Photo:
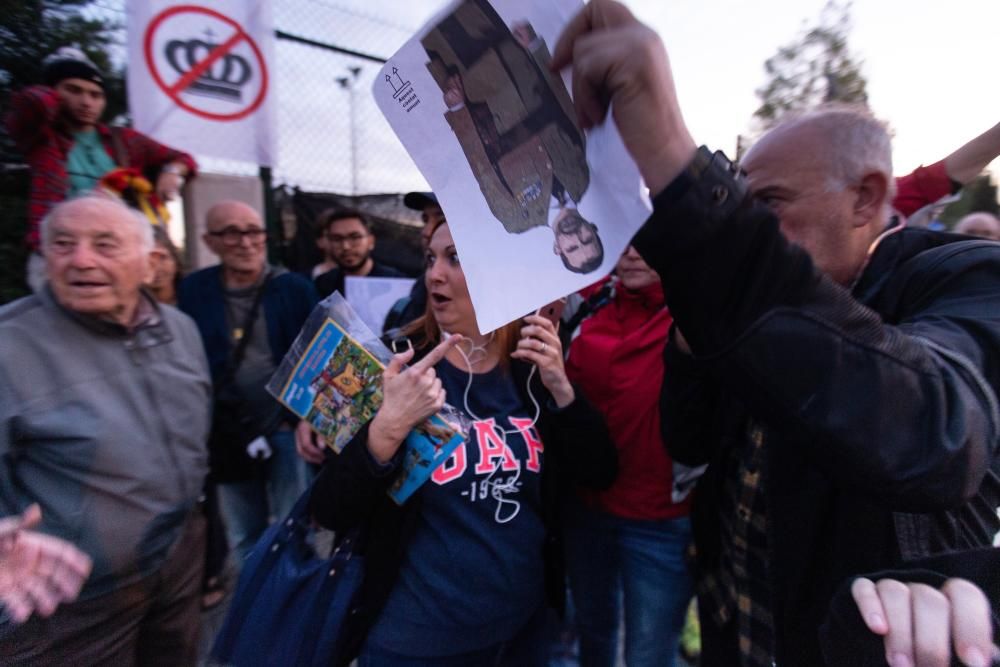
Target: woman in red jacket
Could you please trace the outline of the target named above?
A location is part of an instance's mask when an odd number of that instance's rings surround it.
[[[626,663],[631,667],[672,666],[693,586],[683,558],[690,539],[687,496],[693,476],[691,470],[670,461],[660,434],[659,391],[663,376],[663,348],[672,320],[666,308],[658,276],[630,246],[618,263],[612,282],[594,290],[587,302],[596,309],[580,325],[571,344],[566,368],[568,376],[604,417],[619,454],[619,474],[614,484],[603,492],[582,492],[566,537],[568,569],[580,640],[580,665],[615,665],[621,602],[624,598]]]

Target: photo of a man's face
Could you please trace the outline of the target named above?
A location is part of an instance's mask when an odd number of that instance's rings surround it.
[[[575,209],[562,209],[553,226],[555,234],[554,252],[559,256],[567,269],[577,273],[588,273],[597,269],[603,261],[604,253],[602,243],[596,226],[583,218]]]
[[[554,72],[550,52],[579,6],[579,0],[456,0],[434,16],[387,61],[373,87],[376,102],[439,199],[460,254],[479,331],[489,332],[568,294],[584,289],[613,268],[615,261],[648,218],[651,207],[636,166],[612,121],[582,131],[571,95],[572,65]]]

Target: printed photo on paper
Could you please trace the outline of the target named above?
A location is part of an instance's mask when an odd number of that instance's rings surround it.
[[[460,0],[438,14],[387,62],[373,87],[376,102],[438,197],[449,223],[466,274],[480,332],[485,333],[606,276],[651,210],[637,170],[612,123],[585,133],[578,125],[565,74],[550,71],[551,50],[565,23],[581,6],[578,0],[531,2],[524,0]]]

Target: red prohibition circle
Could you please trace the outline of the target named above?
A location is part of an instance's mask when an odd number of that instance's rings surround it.
[[[241,26],[230,18],[216,11],[203,7],[191,5],[179,5],[164,10],[151,21],[145,32],[144,41],[144,56],[149,70],[157,86],[180,107],[193,114],[206,119],[222,121],[233,121],[241,119],[253,113],[262,103],[268,90],[268,74],[264,59],[257,45]],[[185,102],[180,96],[181,90],[175,90],[164,81],[155,67],[153,53],[153,36],[156,30],[163,21],[176,14],[189,12],[207,15],[219,20],[236,30],[235,40],[231,39],[233,46],[244,40],[249,44],[260,65],[261,77],[261,86],[257,96],[247,108],[231,114],[223,114],[210,112],[199,109]]]

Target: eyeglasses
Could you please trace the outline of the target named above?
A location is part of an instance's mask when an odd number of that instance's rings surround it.
[[[325,236],[330,243],[338,246],[349,245],[356,245],[363,241],[367,236],[367,235],[356,232],[346,235],[338,235],[334,234]]]
[[[220,231],[209,232],[208,235],[221,239],[223,244],[227,246],[236,246],[240,245],[244,237],[248,239],[251,244],[258,244],[262,242],[266,235],[266,231],[261,228],[251,228],[242,230],[236,227],[228,227]]]

